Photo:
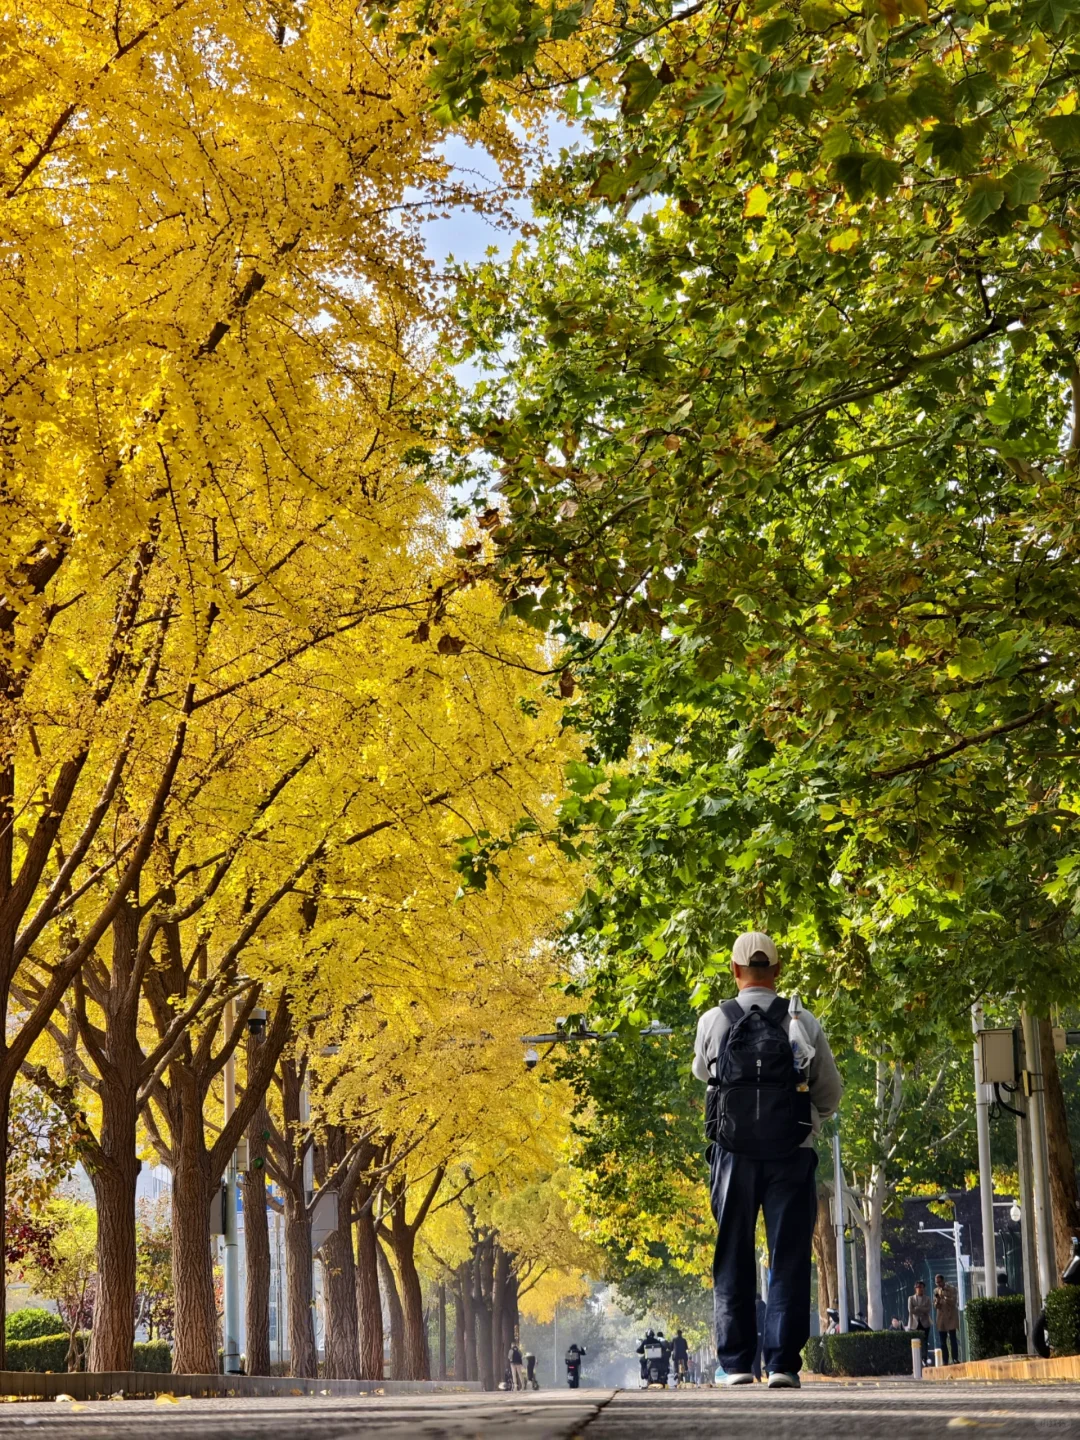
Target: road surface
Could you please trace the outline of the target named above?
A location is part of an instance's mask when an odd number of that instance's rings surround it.
[[[920,1440],[924,1437],[999,1436],[1004,1440],[1052,1440],[1055,1436],[1080,1438],[1080,1385],[946,1385],[905,1381],[812,1382],[800,1392],[769,1392],[760,1387],[734,1391],[634,1392],[592,1390],[539,1392],[520,1397],[503,1394],[444,1394],[415,1397],[300,1398],[256,1400],[185,1400],[172,1404],[146,1400],[81,1403],[43,1402],[0,1404],[0,1437],[68,1437],[72,1440],[322,1440],[519,1440],[743,1440]]]

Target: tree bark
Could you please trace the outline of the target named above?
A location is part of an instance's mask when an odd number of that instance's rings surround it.
[[[182,1129],[174,1173],[171,1205],[175,1310],[173,1370],[181,1374],[217,1374],[218,1331],[209,1227],[209,1209],[217,1180],[210,1174],[207,1155],[200,1136],[195,1144],[191,1133],[201,1126],[201,1112],[196,1110],[192,1122]]]
[[[446,1288],[445,1281],[440,1279],[437,1292],[438,1314],[438,1379],[443,1382],[448,1378],[447,1359],[447,1331]]]
[[[326,1291],[326,1336],[325,1340],[326,1376],[337,1379],[362,1379],[360,1371],[359,1332],[357,1296],[357,1277],[347,1205],[343,1205],[339,1227],[327,1238],[322,1247],[323,1272]]]
[[[430,1380],[422,1289],[415,1262],[415,1228],[406,1222],[404,1193],[401,1193],[392,1213],[391,1222],[391,1237],[400,1291],[403,1331],[403,1369],[399,1378],[412,1380]],[[394,1379],[399,1377],[399,1372],[395,1369]]]
[[[1050,1022],[1044,1019],[1039,1021],[1040,1046],[1045,1092],[1045,1105],[1049,1163],[1050,1192],[1056,1257],[1059,1272],[1063,1270],[1072,1256],[1072,1237],[1080,1235],[1080,1194],[1078,1190],[1074,1157],[1068,1131],[1068,1120]]]
[[[143,1057],[138,1038],[139,987],[132,983],[139,932],[139,915],[135,906],[124,903],[119,909],[112,925],[113,954],[107,984],[98,996],[105,1014],[99,1049],[86,1021],[83,1030],[97,1054],[101,1119],[98,1143],[90,1148],[85,1158],[95,1196],[97,1216],[97,1284],[89,1361],[91,1371],[130,1371],[134,1364],[133,1354],[136,1281],[135,1201],[139,1162],[137,1155],[138,1094]],[[79,1003],[75,1008],[85,1018],[85,1007]]]
[[[462,1295],[459,1269],[456,1273],[451,1289],[454,1305],[454,1378],[459,1381],[469,1380],[467,1360],[465,1328],[465,1310]]]
[[[493,1243],[494,1257],[492,1292],[492,1369],[497,1384],[504,1376],[509,1348],[508,1343],[504,1343],[504,1333],[507,1316],[507,1286],[510,1274],[510,1256],[496,1239]]]
[[[869,1212],[863,1232],[866,1268],[867,1322],[872,1330],[877,1331],[884,1329],[884,1318],[881,1279],[882,1275],[882,1264],[883,1198],[880,1184],[873,1184],[869,1198]]]
[[[360,1378],[380,1380],[384,1378],[384,1336],[382,1310],[379,1288],[379,1271],[374,1220],[367,1202],[370,1197],[362,1188],[358,1193],[361,1209],[356,1221],[356,1286],[360,1347]]]
[[[381,1243],[377,1243],[377,1261],[381,1288],[385,1297],[390,1320],[390,1378],[397,1380],[404,1377],[405,1359],[404,1316],[392,1268]]]
[[[813,1240],[813,1248],[817,1263],[818,1283],[818,1303],[820,1330],[824,1334],[828,1321],[827,1309],[837,1307],[838,1295],[836,1237],[831,1218],[830,1207],[833,1192],[827,1185],[818,1185],[818,1209]]]
[[[266,1192],[266,1167],[269,1115],[264,1097],[257,1108],[248,1127],[248,1168],[242,1179],[245,1233],[246,1277],[245,1312],[246,1347],[246,1372],[250,1375],[269,1375],[271,1362],[270,1339],[270,1309],[271,1257]],[[252,1034],[248,1040],[249,1073],[253,1062],[252,1055],[262,1042],[260,1035]]]
[[[461,1294],[464,1323],[465,1367],[467,1380],[473,1381],[480,1378],[478,1363],[476,1311],[475,1297],[476,1291],[476,1252],[471,1259],[460,1267],[461,1281]]]
[[[299,1378],[317,1378],[318,1370],[313,1318],[311,1223],[307,1208],[302,1198],[286,1189],[284,1196],[287,1301],[289,1326],[290,1374]]]
[[[480,1380],[485,1391],[493,1391],[496,1387],[496,1373],[493,1367],[492,1297],[494,1272],[494,1240],[489,1236],[480,1242],[476,1266],[477,1291],[474,1299],[478,1331],[476,1344]]]

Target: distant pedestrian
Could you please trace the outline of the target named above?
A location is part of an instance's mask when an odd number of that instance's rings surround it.
[[[762,1371],[762,1358],[765,1321],[767,1309],[766,1303],[758,1291],[755,1303],[756,1310],[757,1344],[753,1367],[754,1378],[761,1381]]]
[[[890,1325],[890,1329],[893,1331],[903,1331],[903,1326],[899,1317],[894,1316],[891,1320]]]
[[[944,1275],[935,1275],[935,1288],[933,1294],[934,1320],[944,1363],[949,1364],[949,1347],[951,1342],[953,1364],[959,1363],[958,1344],[959,1311],[958,1304],[958,1293],[956,1287],[946,1283]]]
[[[929,1340],[931,1321],[931,1298],[926,1292],[925,1281],[915,1281],[914,1292],[908,1299],[908,1331],[918,1334],[921,1343],[922,1359],[924,1364],[928,1363]]]
[[[521,1350],[515,1340],[510,1347],[509,1359],[513,1380],[513,1389],[525,1391],[526,1386],[525,1369]]]
[[[731,956],[738,995],[700,1016],[692,1068],[696,1079],[706,1083],[706,1134],[710,1142],[710,1199],[718,1231],[713,1263],[714,1309],[718,1355],[724,1385],[752,1385],[758,1334],[755,1298],[757,1214],[763,1210],[770,1253],[771,1280],[763,1332],[762,1357],[770,1388],[798,1388],[802,1350],[809,1336],[811,1252],[817,1207],[815,1138],[821,1121],[836,1112],[844,1088],[821,1025],[792,998],[776,996],[781,964],[773,939],[759,931],[738,936]]]

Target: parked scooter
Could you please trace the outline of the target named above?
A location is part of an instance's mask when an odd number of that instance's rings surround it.
[[[1072,1240],[1072,1256],[1062,1273],[1062,1285],[1074,1286],[1080,1285],[1080,1239],[1074,1236]],[[1050,1347],[1047,1328],[1045,1309],[1039,1316],[1035,1323],[1033,1340],[1037,1353],[1044,1358],[1050,1358]]]
[[[580,1347],[575,1343],[568,1348],[565,1357],[565,1362],[567,1370],[567,1384],[569,1388],[579,1388],[582,1359],[586,1353],[585,1347]]]

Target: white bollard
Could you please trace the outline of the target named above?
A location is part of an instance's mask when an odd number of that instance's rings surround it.
[[[913,1378],[918,1380],[922,1378],[922,1348],[920,1339],[913,1339],[911,1342],[912,1354],[912,1370]]]
[[[941,1349],[936,1347],[934,1350],[934,1367],[939,1369],[943,1364],[943,1353]]]

